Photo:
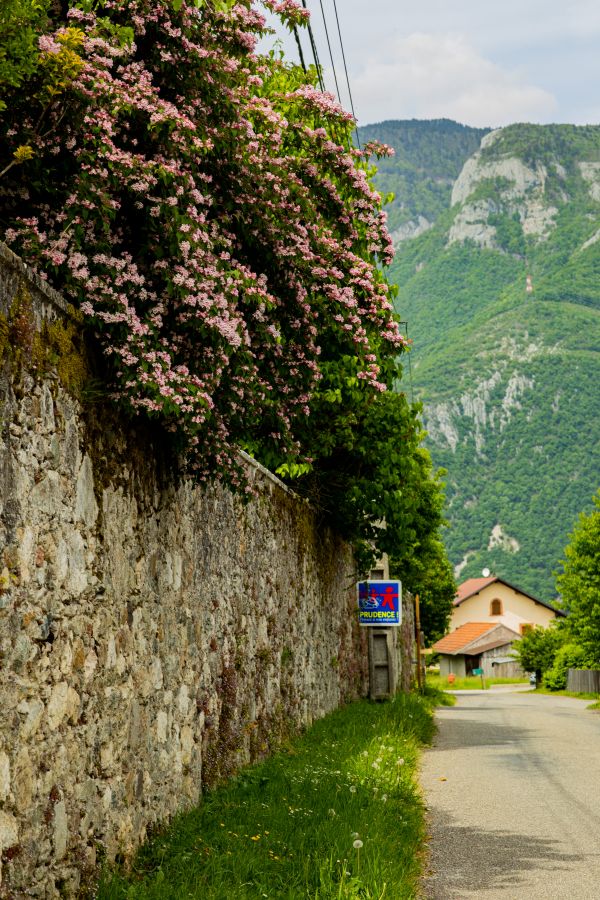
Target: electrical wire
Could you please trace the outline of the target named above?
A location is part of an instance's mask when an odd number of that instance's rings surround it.
[[[316,44],[310,20],[308,18],[307,26],[314,60],[316,68],[319,85],[322,91],[325,92],[325,86],[323,78],[322,71],[318,56]],[[308,10],[306,0],[302,0],[302,3],[305,10]]]
[[[294,25],[293,31],[297,46],[299,54],[301,64],[302,68],[305,73],[308,71],[306,67],[299,35],[298,32],[297,27]]]
[[[357,124],[357,119],[354,107],[348,72],[345,55],[337,7],[337,0],[333,0],[336,21],[343,62],[351,109],[355,122]],[[361,149],[360,137],[358,130],[358,125],[356,124],[355,129],[358,148]]]
[[[323,0],[320,0],[320,4],[322,15],[326,39],[331,63],[338,101],[341,101],[340,92],[338,83],[336,70],[334,62],[332,50],[327,24],[323,3]]]
[[[357,123],[346,60],[344,47],[336,0],[333,0],[337,29],[351,109],[355,124],[356,142],[360,150],[361,144]],[[325,33],[338,100],[341,104],[341,95],[327,22],[323,0],[319,0]],[[308,31],[316,67],[319,85],[322,91],[326,90],[324,81],[323,72],[318,56],[316,43],[310,20],[308,19]],[[294,29],[296,40],[302,60],[302,52],[299,37]],[[306,0],[302,0],[303,8],[308,11]],[[351,147],[351,140],[347,146]]]

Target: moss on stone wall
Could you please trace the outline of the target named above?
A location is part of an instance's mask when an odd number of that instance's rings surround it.
[[[29,363],[31,356],[36,333],[31,294],[24,281],[20,280],[18,289],[12,301],[7,318],[0,314],[0,354],[3,362],[9,360],[20,366],[25,358]]]
[[[44,322],[41,332],[37,333],[34,342],[34,352],[38,361],[38,368],[46,372],[54,369],[65,389],[79,400],[86,400],[86,390],[92,380],[89,358],[82,335],[82,327],[79,322],[57,320],[50,323]]]
[[[69,306],[67,318],[61,316],[52,321],[44,320],[41,329],[37,329],[31,292],[25,280],[21,278],[7,316],[0,313],[0,360],[13,366],[17,375],[25,364],[28,372],[38,380],[43,379],[54,373],[66,390],[79,400],[84,399],[86,387],[91,381],[92,376],[89,358],[84,339],[81,313]]]

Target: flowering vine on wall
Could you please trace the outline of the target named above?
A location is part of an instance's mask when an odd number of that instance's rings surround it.
[[[6,240],[28,262],[34,264],[79,307],[112,362],[113,389],[130,408],[158,418],[176,437],[189,467],[200,481],[217,476],[237,488],[245,487],[235,448],[243,447],[285,475],[315,473],[321,459],[333,459],[342,433],[360,438],[381,397],[401,374],[396,358],[405,345],[381,266],[389,263],[393,251],[379,197],[369,183],[368,157],[384,148],[351,146],[353,121],[332,96],[315,88],[315,76],[273,55],[257,53],[257,43],[268,27],[253,0],[84,0],[52,15],[38,39],[38,65],[20,86],[7,88],[0,128],[4,138],[0,200]],[[373,539],[382,510],[373,508],[372,487],[366,500],[348,475],[346,519],[359,522],[357,534]],[[407,454],[414,453],[420,434],[415,414],[398,394],[392,417],[407,433]],[[307,14],[298,0],[263,0],[289,27],[303,24]],[[395,465],[386,459],[388,482]],[[375,481],[380,493],[391,487]],[[381,408],[390,417],[390,400]]]

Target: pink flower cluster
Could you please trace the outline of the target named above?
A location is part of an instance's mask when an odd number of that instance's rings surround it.
[[[185,439],[190,462],[202,479],[216,472],[238,481],[233,445],[269,442],[280,451],[298,450],[294,425],[309,413],[311,397],[322,375],[321,356],[354,356],[359,379],[375,395],[387,388],[381,377],[381,361],[396,355],[405,344],[378,263],[389,263],[393,252],[379,197],[369,184],[361,154],[348,144],[353,119],[331,96],[289,74],[283,62],[256,54],[255,43],[267,26],[250,0],[241,0],[226,12],[185,2],[177,12],[169,0],[128,0],[125,13],[136,37],[129,47],[111,36],[93,14],[73,9],[71,16],[85,32],[84,66],[67,93],[49,108],[43,137],[35,132],[36,111],[15,129],[15,146],[26,132],[33,134],[38,163],[52,181],[52,196],[64,195],[60,206],[38,194],[28,195],[28,213],[13,222],[6,236],[27,259],[45,268],[94,324],[107,355],[114,361],[117,390],[130,406],[154,414]],[[307,13],[296,0],[269,0],[264,4],[293,23],[302,23]],[[107,0],[104,13],[123,25],[123,3]],[[38,43],[43,52],[54,53],[55,37],[44,34]]]

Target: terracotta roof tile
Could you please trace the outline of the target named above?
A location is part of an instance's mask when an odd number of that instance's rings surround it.
[[[496,576],[491,576],[486,578],[472,578],[467,580],[458,586],[456,597],[454,601],[454,605],[458,605],[466,598],[478,592],[487,586],[499,580]]]
[[[457,653],[462,648],[466,646],[492,629],[497,627],[498,622],[479,623],[476,622],[472,623],[467,623],[459,627],[434,644],[432,649],[438,652],[452,654]]]

